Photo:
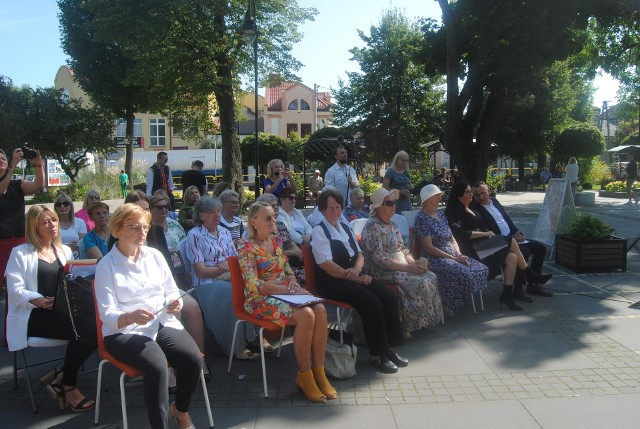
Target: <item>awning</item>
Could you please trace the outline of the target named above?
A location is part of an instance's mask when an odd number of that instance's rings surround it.
[[[609,152],[617,152],[626,153],[634,151],[640,151],[640,145],[624,145],[622,146],[617,146],[606,151]]]

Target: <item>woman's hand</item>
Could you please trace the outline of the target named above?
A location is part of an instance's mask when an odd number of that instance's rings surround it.
[[[143,308],[138,309],[133,311],[125,314],[125,319],[127,325],[131,324],[144,325],[153,320],[155,317],[154,313],[150,311]]]
[[[170,314],[174,314],[180,311],[181,307],[182,307],[180,302],[178,299],[171,301],[167,307],[167,313]]]
[[[470,264],[468,257],[464,255],[460,254],[461,255],[458,255],[453,258],[456,262],[469,266]]]
[[[484,233],[484,237],[491,238],[496,235],[491,231],[488,231]]]
[[[30,301],[30,303],[38,308],[49,310],[53,310],[54,302],[54,297],[40,297],[42,298],[37,298]]]
[[[368,286],[372,281],[372,277],[368,275],[360,275],[362,276],[358,276],[356,280],[357,282],[366,286]]]
[[[345,279],[352,281],[358,281],[360,272],[356,267],[352,267],[344,270],[345,275]]]
[[[427,268],[415,262],[416,263],[407,264],[406,267],[406,272],[416,275],[421,275],[427,272]]]

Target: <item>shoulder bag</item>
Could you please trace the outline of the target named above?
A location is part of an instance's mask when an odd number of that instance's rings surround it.
[[[325,372],[330,376],[337,379],[345,379],[354,377],[357,373],[355,367],[357,356],[357,348],[353,341],[353,335],[343,331],[340,336],[341,327],[337,324],[331,324],[329,328],[329,334],[325,356]],[[340,341],[342,336],[342,342]]]

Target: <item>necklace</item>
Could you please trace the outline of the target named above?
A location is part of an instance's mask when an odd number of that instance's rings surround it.
[[[56,259],[55,251],[51,248],[45,249],[44,248],[38,251],[38,254],[42,257],[38,258],[48,263],[53,263]]]

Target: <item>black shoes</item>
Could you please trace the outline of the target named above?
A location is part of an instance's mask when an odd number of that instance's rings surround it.
[[[511,311],[522,311],[523,309],[517,305],[515,303],[513,298],[514,297],[509,294],[502,293],[499,297],[500,303],[500,305],[501,309],[502,307],[503,302]]]
[[[369,363],[378,371],[384,373],[390,374],[398,372],[398,367],[385,356],[380,356],[380,358],[373,360],[369,360]]]
[[[535,283],[530,283],[527,287],[527,292],[528,294],[537,295],[545,297],[552,297],[553,293],[549,292],[546,290],[541,286]]]
[[[525,302],[532,303],[533,299],[528,295],[524,292],[522,285],[517,285],[519,286],[514,286],[513,292],[513,296],[515,300]]]
[[[387,358],[394,364],[398,367],[407,367],[409,362],[406,358],[402,357],[395,352],[395,351],[390,349],[388,353],[387,354]]]
[[[533,271],[528,266],[524,273],[528,283],[535,283],[541,285],[546,283],[552,278],[552,274],[539,274]]]

